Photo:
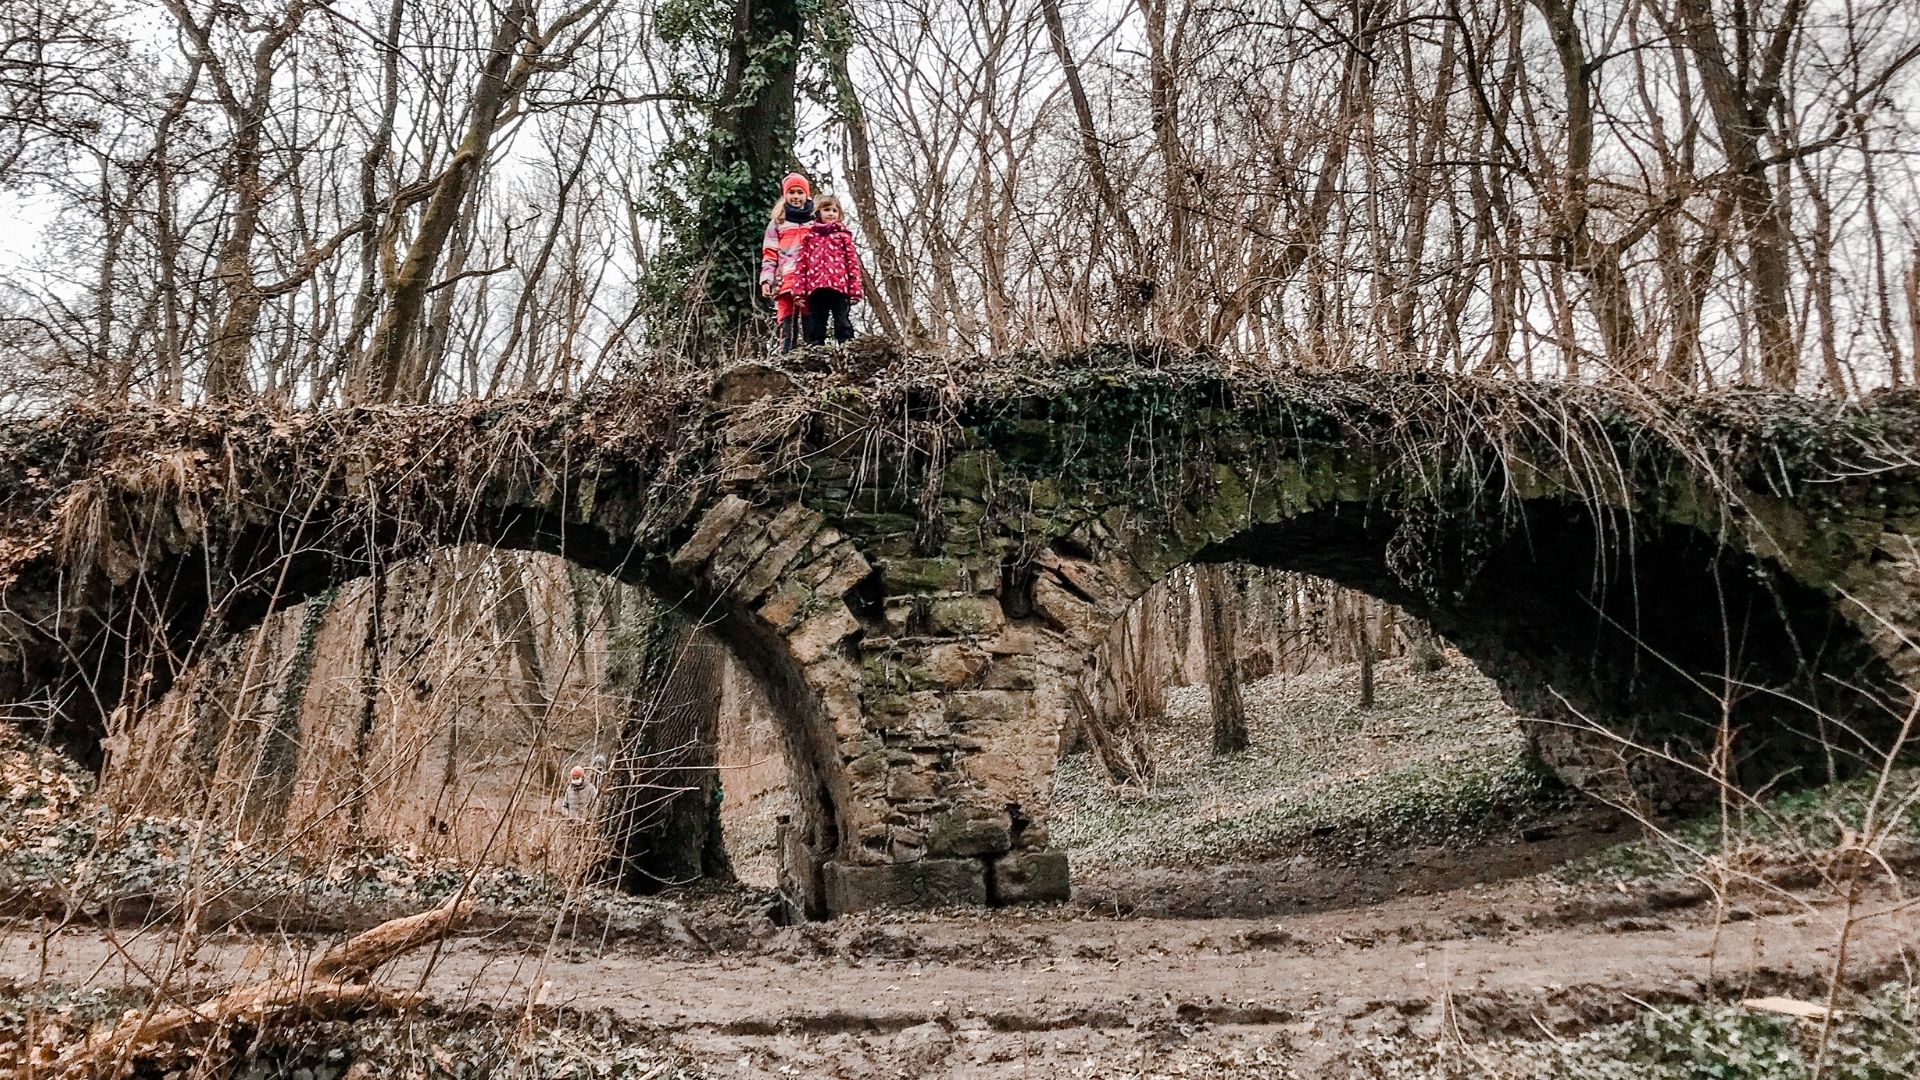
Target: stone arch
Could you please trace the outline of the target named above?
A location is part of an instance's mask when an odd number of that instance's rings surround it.
[[[1176,563],[1240,562],[1311,574],[1390,602],[1430,624],[1497,684],[1507,702],[1531,719],[1526,735],[1544,762],[1573,785],[1607,797],[1647,796],[1658,810],[1674,810],[1702,792],[1704,778],[1659,757],[1662,750],[1689,757],[1713,744],[1723,694],[1732,699],[1724,716],[1738,733],[1735,778],[1750,782],[1818,782],[1829,760],[1857,768],[1874,746],[1890,745],[1897,719],[1875,699],[1895,690],[1894,657],[1882,656],[1829,599],[1772,565],[1692,528],[1636,521],[1616,552],[1585,508],[1547,500],[1523,503],[1513,529],[1497,539],[1464,591],[1435,594],[1405,583],[1390,566],[1395,522],[1364,503],[1341,502],[1169,546]],[[1061,641],[1050,649],[1064,658],[1089,656],[1114,620],[1161,578],[1120,556],[1101,557],[1069,543],[1051,546],[1034,560],[1034,606]],[[1062,684],[1078,675],[1070,658],[1057,669]],[[1822,724],[1823,713],[1848,721],[1846,728]],[[1837,742],[1831,756],[1819,740]]]
[[[1153,400],[1166,465],[1119,462],[1088,451],[1105,440],[1085,404],[1062,410],[1060,397],[1032,401],[985,424],[970,468],[988,473],[1002,503],[1018,506],[1018,568],[1000,597],[1005,612],[1035,635],[1036,712],[1067,717],[1069,686],[1110,625],[1153,584],[1184,563],[1240,561],[1310,573],[1385,599],[1430,622],[1493,678],[1511,704],[1537,720],[1527,733],[1545,761],[1579,786],[1621,796],[1627,776],[1667,808],[1700,793],[1701,778],[1661,754],[1689,755],[1712,744],[1724,697],[1740,779],[1756,782],[1816,782],[1832,759],[1857,766],[1894,743],[1920,675],[1920,556],[1912,459],[1863,483],[1848,454],[1876,455],[1873,439],[1834,442],[1769,474],[1742,456],[1767,447],[1749,431],[1719,431],[1712,456],[1614,418],[1586,433],[1547,421],[1526,438],[1455,431],[1452,446],[1427,438],[1400,441],[1380,422],[1203,380]],[[1603,476],[1580,474],[1561,442],[1588,437],[1580,452],[1620,455]],[[1899,408],[1835,421],[1911,432],[1913,413]],[[1117,411],[1138,405],[1138,384],[1099,403]],[[1796,453],[1820,440],[1802,428]],[[1050,780],[1031,775],[1028,790],[1045,791]],[[1391,424],[1433,423],[1418,414]]]
[[[872,572],[857,548],[819,514],[747,479],[727,484],[720,475],[728,439],[698,425],[634,452],[620,446],[623,428],[659,419],[654,403],[613,395],[579,401],[559,425],[524,402],[481,424],[455,410],[382,410],[289,419],[242,415],[215,422],[191,412],[101,418],[38,465],[30,451],[20,463],[57,496],[36,520],[22,520],[21,483],[7,500],[13,544],[0,577],[0,696],[34,716],[50,740],[97,767],[108,731],[139,701],[160,698],[195,642],[250,629],[274,611],[421,551],[463,542],[555,555],[697,611],[788,720],[789,764],[800,814],[794,834],[799,901],[821,913],[821,867],[849,844],[861,821],[837,747],[835,712],[858,714],[858,673],[843,640],[858,629],[842,597]],[[511,442],[518,454],[482,459]]]

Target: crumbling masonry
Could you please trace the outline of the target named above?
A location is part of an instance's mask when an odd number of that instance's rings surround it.
[[[747,366],[691,388],[620,387],[568,398],[301,414],[200,410],[66,414],[15,423],[0,434],[0,698],[85,759],[161,691],[196,635],[242,630],[269,612],[427,546],[468,541],[549,552],[646,586],[709,620],[785,717],[801,807],[786,872],[815,915],[881,905],[1047,901],[1067,895],[1069,867],[1048,832],[1052,772],[1082,662],[1126,606],[1182,563],[1236,559],[1315,573],[1407,606],[1471,656],[1534,723],[1532,738],[1546,763],[1589,788],[1630,781],[1664,799],[1661,771],[1616,739],[1668,750],[1708,744],[1722,715],[1716,688],[1752,684],[1731,712],[1741,767],[1761,776],[1824,765],[1813,708],[1846,718],[1861,738],[1839,760],[1889,744],[1920,672],[1920,402],[1910,393],[1853,405],[1753,394],[1654,401],[1596,390],[1369,372],[1231,376],[1210,365],[1114,355],[1049,366],[1046,377],[1000,370],[967,382],[849,379]]]

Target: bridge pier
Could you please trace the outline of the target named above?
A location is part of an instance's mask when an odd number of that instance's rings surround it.
[[[1050,848],[1045,822],[1051,797],[1051,774],[1064,716],[1064,697],[1039,668],[1031,629],[1008,622],[993,591],[896,598],[887,607],[888,632],[859,642],[863,687],[860,729],[843,742],[842,753],[864,821],[840,858],[826,868],[827,907],[836,912],[871,907],[954,903],[999,904],[1066,899],[1068,889],[1066,855]]]
[[[802,845],[787,849],[788,873],[817,915],[878,907],[1045,902],[1067,898],[1066,854],[1050,847],[1045,823],[1071,671],[1060,668],[1057,635],[1032,618],[1009,619],[1000,601],[999,555],[886,555],[893,545],[860,543],[797,503],[781,509],[757,508],[735,494],[706,510],[671,563],[678,573],[710,584],[738,628],[747,621],[778,646],[776,662],[805,687],[774,695],[786,714],[801,801],[815,803],[802,814]]]

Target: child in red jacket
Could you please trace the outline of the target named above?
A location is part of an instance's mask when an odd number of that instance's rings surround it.
[[[772,207],[770,223],[764,233],[760,275],[761,295],[775,299],[779,352],[789,352],[797,343],[802,303],[805,293],[796,291],[794,269],[796,259],[815,210],[809,182],[800,174],[794,172],[783,179],[781,200]]]
[[[815,222],[808,227],[795,262],[794,294],[803,299],[805,341],[810,345],[824,345],[830,321],[836,342],[846,342],[854,336],[849,306],[862,300],[863,290],[859,258],[850,232],[845,228],[841,204],[835,196],[821,196],[815,207]]]

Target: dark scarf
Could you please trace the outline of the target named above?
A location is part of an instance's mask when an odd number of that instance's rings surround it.
[[[797,224],[806,224],[812,221],[814,208],[813,200],[809,199],[803,207],[797,208],[783,202],[784,218],[788,223]]]

